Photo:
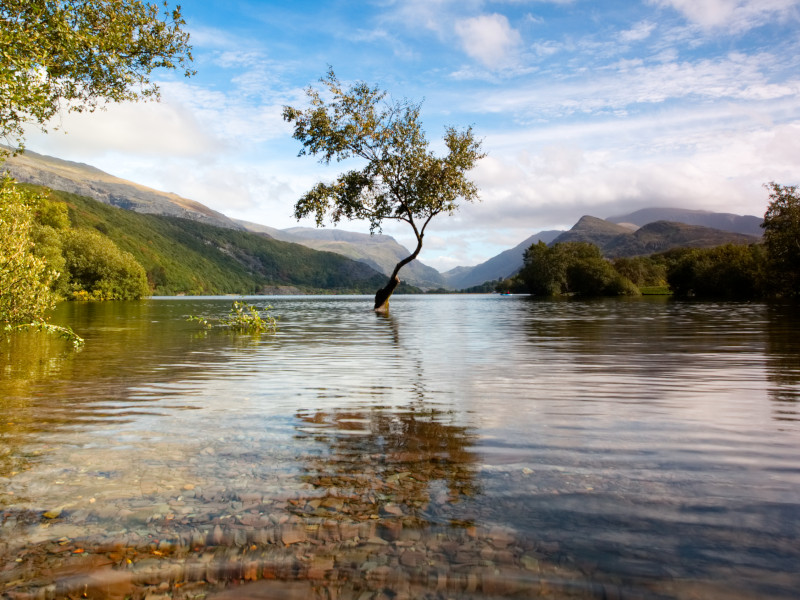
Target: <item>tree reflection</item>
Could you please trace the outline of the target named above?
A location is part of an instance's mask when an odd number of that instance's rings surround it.
[[[774,403],[775,416],[776,420],[800,420],[800,316],[797,312],[797,306],[790,304],[774,304],[769,307],[767,326],[767,373],[770,383],[769,394]]]
[[[26,443],[26,436],[42,427],[42,415],[37,415],[34,409],[36,402],[35,387],[56,378],[77,354],[67,340],[33,331],[18,331],[4,335],[0,333],[0,481],[28,468],[33,454],[23,452],[19,449]]]
[[[323,495],[298,500],[292,511],[301,516],[360,521],[379,519],[407,526],[423,526],[445,517],[446,507],[479,493],[475,469],[476,455],[471,449],[476,437],[471,428],[452,423],[453,415],[432,408],[391,411],[377,408],[307,412],[298,412],[298,437],[325,444],[320,453],[302,457],[304,474],[303,479]]]

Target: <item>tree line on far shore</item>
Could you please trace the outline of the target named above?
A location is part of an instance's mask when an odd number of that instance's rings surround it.
[[[647,256],[607,260],[596,245],[585,242],[567,242],[548,246],[541,242],[533,245],[525,252],[523,269],[512,278],[498,282],[494,287],[499,292],[529,293],[535,296],[620,296],[661,293],[683,298],[754,299],[759,298],[784,298],[800,296],[800,199],[797,194],[797,186],[784,186],[773,182],[768,185],[770,203],[763,222],[764,238],[762,243],[747,245],[727,244],[711,248],[678,248]]]

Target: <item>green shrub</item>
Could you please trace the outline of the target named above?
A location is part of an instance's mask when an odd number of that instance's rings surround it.
[[[33,235],[35,210],[42,197],[21,188],[9,177],[3,177],[0,181],[0,323],[5,327],[44,322],[44,314],[55,305],[56,298],[49,287],[58,273],[47,264],[46,260],[34,253],[35,245]]]
[[[68,291],[77,299],[106,300],[125,300],[138,299],[149,294],[149,287],[145,270],[136,260],[131,253],[120,250],[112,240],[95,230],[87,229],[75,229],[64,232],[63,247]]]
[[[83,340],[69,328],[49,324],[45,314],[54,306],[57,298],[51,289],[52,282],[58,277],[58,273],[48,261],[48,256],[37,254],[37,238],[56,235],[53,227],[45,226],[46,230],[38,230],[35,220],[36,210],[46,202],[42,196],[19,186],[10,177],[3,177],[0,181],[0,330],[34,329],[53,333],[69,340],[76,348],[83,344]],[[56,251],[53,255],[54,261],[59,264],[56,259],[61,255]]]
[[[762,227],[764,231],[764,240],[767,253],[771,292],[780,296],[800,296],[800,197],[797,186],[784,186],[772,182],[766,186],[769,191],[770,203],[764,217]]]

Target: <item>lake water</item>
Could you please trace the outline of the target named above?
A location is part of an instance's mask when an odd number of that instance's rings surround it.
[[[662,298],[581,302],[494,296],[401,296],[393,298],[390,316],[374,315],[367,297],[279,297],[250,299],[279,317],[278,333],[253,336],[202,330],[185,316],[226,314],[232,298],[153,299],[135,303],[63,304],[52,321],[71,325],[87,342],[79,353],[53,337],[24,333],[0,344],[0,594],[13,598],[486,598],[492,597],[660,598],[794,598],[800,588],[800,321],[797,306],[741,303],[677,303]]]

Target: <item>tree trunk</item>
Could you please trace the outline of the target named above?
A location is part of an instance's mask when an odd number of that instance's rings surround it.
[[[386,313],[389,309],[389,299],[397,286],[399,285],[400,281],[398,277],[395,274],[389,281],[385,287],[378,290],[375,296],[374,310],[377,312]]]
[[[419,254],[422,248],[422,233],[417,236],[418,243],[416,249],[412,254],[399,262],[396,266],[386,286],[378,290],[375,296],[374,311],[382,313],[388,313],[389,307],[389,299],[394,291],[400,283],[398,274],[402,267],[414,260]]]

